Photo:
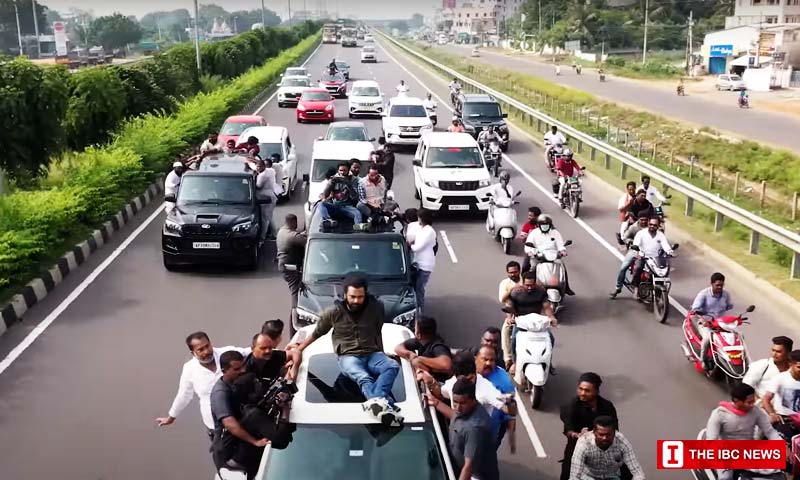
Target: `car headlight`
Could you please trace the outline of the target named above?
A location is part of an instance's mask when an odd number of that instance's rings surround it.
[[[305,111],[306,109],[306,108],[302,103],[298,103],[297,108],[297,110],[301,111]]]
[[[424,184],[429,187],[434,188],[439,188],[439,185],[438,180],[424,180]]]
[[[285,96],[286,95],[282,92],[279,92],[277,96],[279,97],[277,98],[284,98]]]
[[[171,233],[177,235],[182,235],[182,225],[172,220],[166,219],[164,227],[166,232]]]
[[[254,223],[251,219],[250,221],[244,222],[233,226],[232,231],[232,232],[237,233],[243,233],[248,232],[252,228],[254,227]]]
[[[319,320],[319,316],[307,311],[300,308],[296,309],[298,320],[302,323],[309,325],[315,323]]]
[[[491,181],[489,180],[480,180],[479,183],[479,188],[488,187],[491,185]]]
[[[328,104],[325,108],[326,111],[332,111],[334,107],[334,105],[332,104]]]
[[[428,124],[421,127],[422,130],[429,130],[433,128],[432,124]]]
[[[395,324],[408,325],[415,320],[416,313],[415,309],[401,314],[393,318],[392,322]]]

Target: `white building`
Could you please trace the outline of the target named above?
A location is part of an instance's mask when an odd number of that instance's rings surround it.
[[[725,27],[727,29],[739,26],[750,25],[762,23],[771,24],[775,24],[800,23],[800,0],[735,0],[735,8],[734,15],[726,18]]]
[[[474,35],[479,35],[486,34],[493,35],[497,34],[498,20],[502,13],[502,0],[468,0],[464,1],[457,1],[455,8],[452,9],[453,15],[452,33],[458,34],[462,33]]]

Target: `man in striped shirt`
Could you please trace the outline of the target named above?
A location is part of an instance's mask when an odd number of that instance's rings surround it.
[[[600,416],[595,419],[594,430],[581,435],[577,442],[571,463],[570,480],[621,480],[621,465],[626,465],[630,471],[633,480],[645,480],[644,472],[636,457],[632,446],[625,436],[616,431],[614,418],[606,416]]]

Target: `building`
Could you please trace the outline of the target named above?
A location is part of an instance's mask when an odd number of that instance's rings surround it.
[[[734,15],[726,18],[725,27],[728,29],[739,26],[759,24],[761,23],[772,24],[783,24],[800,23],[800,0],[735,0],[735,6]]]
[[[498,18],[501,18],[502,12],[502,0],[457,0],[455,8],[452,9],[452,33],[459,35],[461,34],[481,36],[486,34],[491,35],[496,35],[498,31]]]

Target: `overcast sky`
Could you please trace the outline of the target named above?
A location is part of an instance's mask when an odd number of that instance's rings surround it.
[[[289,1],[293,11],[301,10],[305,7],[312,11],[320,4],[330,12],[335,13],[337,6],[341,15],[357,15],[361,18],[370,19],[399,18],[410,18],[413,13],[420,13],[427,16],[433,13],[434,5],[441,5],[439,0],[357,0],[265,0],[265,6],[284,18],[287,14]],[[41,4],[58,11],[66,12],[72,7],[91,11],[97,16],[106,15],[118,11],[126,15],[136,15],[139,19],[146,13],[154,11],[163,11],[186,8],[192,13],[193,5],[192,0],[140,0],[123,2],[118,0],[39,0]],[[228,11],[258,9],[261,5],[260,0],[200,0],[200,4],[215,3]]]

